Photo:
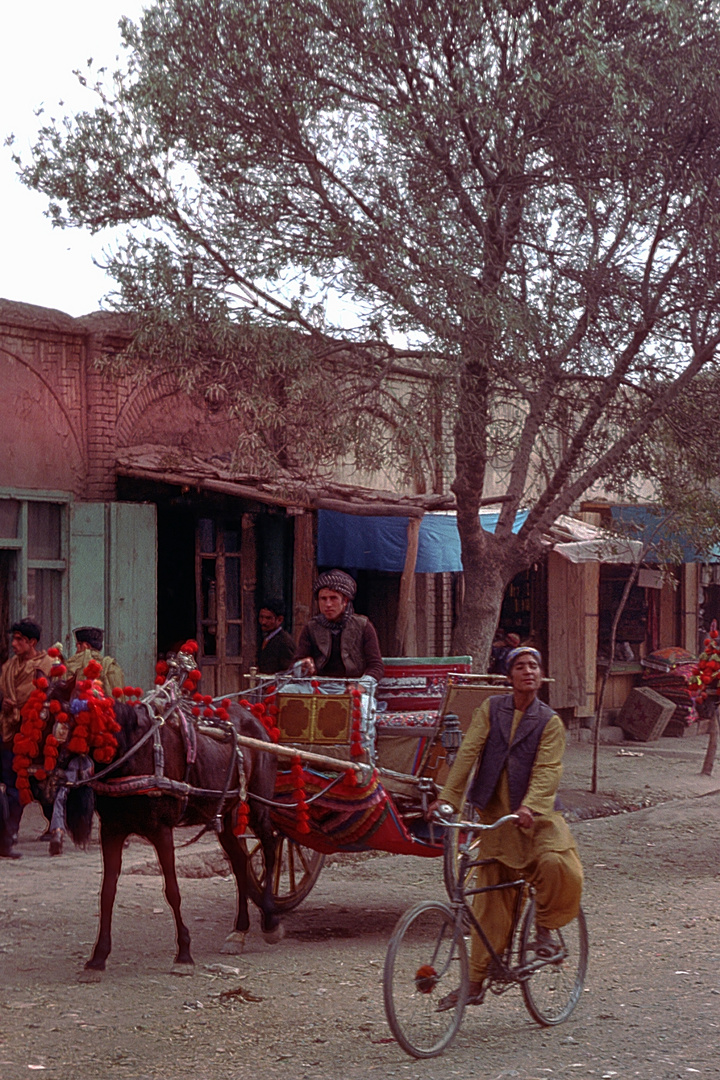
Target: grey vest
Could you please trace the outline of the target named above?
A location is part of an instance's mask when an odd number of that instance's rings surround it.
[[[541,737],[547,723],[554,713],[551,708],[536,698],[530,705],[521,718],[511,746],[509,742],[514,712],[514,698],[510,695],[490,697],[490,729],[483,751],[480,763],[469,793],[469,800],[481,810],[486,807],[495,790],[503,768],[507,766],[511,812],[515,812],[522,803],[528,788]]]
[[[347,678],[359,678],[365,673],[365,658],[362,646],[363,633],[368,620],[366,616],[353,614],[347,621],[340,635],[340,651]],[[320,624],[314,618],[307,625],[307,631],[319,654],[315,664],[320,675],[330,656],[332,645],[332,636],[330,630]]]

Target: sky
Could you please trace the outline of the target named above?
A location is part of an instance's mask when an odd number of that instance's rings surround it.
[[[0,253],[0,298],[55,308],[76,317],[100,309],[102,297],[112,289],[112,281],[93,263],[112,242],[112,235],[91,236],[83,231],[53,228],[46,216],[47,198],[22,186],[4,140],[13,132],[15,138],[14,148],[24,156],[44,118],[34,115],[39,105],[56,118],[92,106],[92,94],[79,86],[72,70],[85,68],[91,56],[95,66],[107,65],[111,71],[120,52],[119,18],[125,15],[137,21],[148,0],[27,0],[11,6],[8,0],[3,4],[2,25],[5,44],[0,72]]]

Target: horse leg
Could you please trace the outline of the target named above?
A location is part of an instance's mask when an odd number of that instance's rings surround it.
[[[227,937],[221,951],[225,953],[240,954],[243,950],[246,934],[249,928],[247,877],[248,873],[248,858],[245,850],[232,829],[232,814],[227,814],[224,819],[222,830],[219,837],[220,842],[230,862],[237,883],[238,904],[235,928]],[[261,909],[263,935],[266,941],[273,943],[280,940],[285,934],[279,919],[275,912],[270,878],[270,889],[264,891],[264,903]],[[266,902],[269,895],[269,908]]]
[[[177,951],[173,967],[173,974],[192,974],[194,965],[190,950],[190,932],[181,919],[181,900],[176,871],[173,830],[167,826],[161,826],[146,835],[155,848],[163,875],[165,897],[173,913],[176,927]]]
[[[103,876],[100,899],[100,923],[97,940],[91,958],[85,963],[85,970],[98,973],[105,971],[107,957],[111,951],[111,925],[118,880],[121,873],[123,845],[128,833],[124,831],[109,830],[101,820],[101,844],[103,860]]]
[[[231,814],[224,817],[222,829],[219,835],[221,845],[230,862],[237,886],[237,911],[234,929],[227,937],[221,949],[221,953],[239,955],[243,952],[247,932],[249,928],[249,917],[247,901],[247,855],[232,830]]]
[[[261,896],[261,925],[264,938],[270,943],[275,943],[281,940],[284,935],[284,929],[275,907],[273,888],[274,870],[276,861],[277,847],[276,837],[267,808],[251,801],[250,824],[262,847],[265,870],[264,884]]]

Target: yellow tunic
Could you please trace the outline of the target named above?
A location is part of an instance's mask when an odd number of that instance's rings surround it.
[[[514,821],[482,836],[480,854],[498,861],[478,868],[476,877],[479,888],[514,880],[519,872],[536,887],[537,923],[549,928],[561,927],[576,917],[580,902],[583,879],[582,866],[570,831],[562,816],[552,809],[562,773],[562,761],[565,745],[565,731],[561,719],[554,713],[544,728],[523,802],[536,816],[531,829],[519,829]],[[457,812],[461,810],[468,779],[485,745],[490,729],[490,703],[487,699],[476,711],[439,799],[451,804]],[[496,951],[501,954],[508,943],[513,924],[515,892],[509,889],[478,894],[474,897],[473,908],[476,917]],[[503,769],[495,789],[481,818],[487,824],[511,812],[507,771]],[[487,974],[489,954],[474,929],[471,936],[470,979],[479,985]],[[511,746],[523,713],[515,709],[510,737]]]
[[[106,695],[111,696],[113,689],[124,687],[124,677],[123,672],[116,660],[109,656],[103,656],[99,650],[83,650],[76,653],[66,661],[68,674],[81,676],[88,663],[93,659],[98,661],[103,666],[99,677]]]
[[[21,721],[21,708],[27,701],[33,690],[33,680],[38,672],[48,676],[53,662],[45,651],[40,651],[33,658],[24,660],[14,655],[4,664],[0,673],[0,692],[3,698],[0,728],[0,735],[3,742],[10,742],[19,729]]]
[[[565,748],[565,730],[561,719],[555,713],[544,728],[523,803],[538,816],[530,829],[520,829],[512,822],[482,837],[482,852],[485,857],[500,859],[503,863],[516,869],[522,869],[544,852],[562,852],[576,847],[569,828],[560,814],[554,811],[554,802],[562,774],[562,759]],[[490,698],[476,710],[439,799],[450,804],[460,812],[468,779],[484,748],[490,729]],[[480,816],[482,821],[490,823],[511,812],[507,771],[503,769],[495,790],[486,808]],[[511,744],[523,713],[516,709],[513,716]]]

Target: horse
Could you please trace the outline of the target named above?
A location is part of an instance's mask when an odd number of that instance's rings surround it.
[[[235,704],[223,711],[224,719],[201,718],[199,724],[170,682],[168,686],[149,693],[138,705],[105,701],[115,719],[114,751],[105,768],[86,780],[74,781],[67,798],[67,829],[75,843],[86,843],[94,811],[86,792],[91,788],[99,819],[103,869],[98,936],[92,953],[85,965],[85,982],[101,977],[111,950],[112,915],[125,842],[132,833],[148,840],[155,849],[164,880],[165,896],[175,918],[177,950],[172,971],[182,975],[193,971],[189,931],[181,917],[181,900],[175,865],[174,829],[181,825],[199,825],[215,829],[236,879],[238,899],[236,922],[221,951],[241,954],[249,926],[248,895],[260,909],[262,935],[270,944],[280,940],[284,933],[274,902],[271,884],[277,846],[267,804],[274,794],[277,759],[273,754],[237,743],[236,734],[271,743],[264,725],[246,709]],[[248,872],[248,855],[235,830],[239,818],[243,825],[243,810],[262,848],[266,871],[262,890],[258,890]],[[71,728],[64,745],[71,747],[78,713],[73,713],[74,680],[52,685],[48,698],[62,701]],[[42,782],[31,785],[42,801],[52,801],[58,786],[54,769]]]

